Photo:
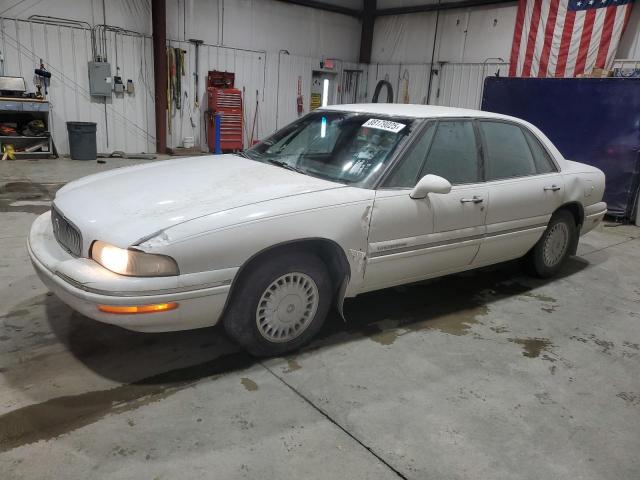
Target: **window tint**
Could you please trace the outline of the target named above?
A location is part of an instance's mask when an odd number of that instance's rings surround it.
[[[486,144],[485,158],[487,175],[487,180],[492,180],[537,174],[536,169],[530,148],[520,127],[511,124],[498,122],[483,122],[480,125]]]
[[[419,177],[429,174],[441,176],[453,184],[473,183],[481,180],[480,175],[475,136],[473,125],[470,121],[443,121],[437,123],[437,129],[423,169]]]
[[[541,144],[539,140],[530,132],[527,129],[523,128],[524,133],[527,139],[532,152],[535,165],[538,173],[548,173],[557,171],[555,166],[548,153]]]
[[[418,180],[418,176],[423,165],[435,131],[435,126],[432,122],[427,128],[408,154],[404,157],[399,165],[393,171],[385,183],[385,187],[392,188],[413,188],[416,184]]]

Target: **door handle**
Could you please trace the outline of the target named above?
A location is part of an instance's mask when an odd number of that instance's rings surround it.
[[[471,198],[461,198],[460,201],[462,203],[472,203],[476,204],[478,203],[482,203],[484,199],[481,197],[475,196],[475,195]]]
[[[561,189],[562,188],[558,186],[554,184],[554,185],[544,187],[544,191],[557,191]]]

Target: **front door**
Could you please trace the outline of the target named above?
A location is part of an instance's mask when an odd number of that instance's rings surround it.
[[[382,187],[376,193],[369,235],[369,247],[364,282],[364,290],[372,290],[415,281],[451,271],[459,270],[472,263],[477,253],[484,234],[487,198],[487,190],[481,179],[481,172],[473,124],[468,120],[443,120],[429,123],[413,147],[384,181]],[[454,185],[449,194],[429,194],[425,199],[411,199],[410,194],[417,181],[427,174],[435,174],[447,179]]]
[[[486,237],[474,262],[477,266],[521,257],[526,254],[535,244],[543,233],[552,214],[562,203],[564,186],[563,180],[550,156],[536,136],[525,128],[508,122],[490,121],[482,121],[478,122],[483,144],[488,193]]]

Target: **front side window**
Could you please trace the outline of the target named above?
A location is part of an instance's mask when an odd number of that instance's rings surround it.
[[[419,175],[423,166],[436,129],[434,122],[426,127],[426,129],[415,143],[408,154],[402,160],[397,166],[385,182],[385,188],[413,188],[419,179]]]
[[[374,182],[383,171],[401,142],[411,133],[415,121],[407,118],[394,118],[344,112],[318,111],[310,114],[286,127],[242,154],[247,158],[266,163],[270,163],[305,174],[349,185],[366,187]]]
[[[481,181],[481,175],[474,129],[472,122],[467,120],[438,122],[436,132],[427,156],[426,162],[419,177],[429,174],[441,176],[453,184],[475,183]]]
[[[532,175],[537,173],[535,162],[527,141],[522,130],[519,126],[502,122],[481,121],[480,126],[485,142],[485,154],[486,176],[487,181]]]

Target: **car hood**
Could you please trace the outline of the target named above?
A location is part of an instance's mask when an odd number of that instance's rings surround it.
[[[113,170],[83,178],[68,184],[59,190],[54,201],[55,207],[82,232],[86,250],[92,240],[99,239],[124,248],[169,227],[203,216],[275,199],[331,189],[344,188],[344,185],[308,176],[279,167],[250,160],[234,155],[204,156],[158,162]]]

